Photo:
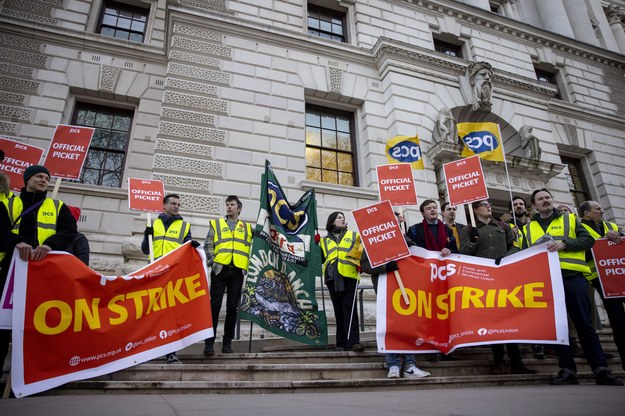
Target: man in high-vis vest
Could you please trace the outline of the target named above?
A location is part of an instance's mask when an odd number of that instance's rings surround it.
[[[33,165],[26,168],[23,175],[25,187],[21,189],[20,196],[0,201],[0,290],[4,287],[7,277],[9,267],[15,248],[20,258],[24,261],[39,261],[45,258],[51,250],[65,250],[74,240],[77,230],[77,225],[68,207],[62,201],[47,198],[47,189],[50,178],[49,171],[43,166]],[[4,362],[10,340],[10,330],[0,330],[0,363]]]
[[[625,371],[625,298],[605,298],[603,292],[598,276],[594,259],[592,255],[592,251],[586,251],[586,261],[591,270],[591,274],[587,278],[599,294],[603,302],[613,334],[613,338],[618,350],[621,360],[622,367]],[[604,238],[615,244],[622,244],[623,237],[615,223],[609,222],[603,220],[604,211],[599,203],[595,201],[584,201],[578,209],[582,224],[594,239]]]
[[[577,331],[579,339],[587,361],[591,367],[597,384],[602,385],[622,386],[623,382],[613,376],[607,365],[607,361],[596,332],[591,321],[591,309],[587,289],[588,283],[585,276],[591,273],[585,259],[585,251],[591,249],[595,241],[573,214],[562,214],[557,211],[551,194],[548,190],[543,188],[533,192],[530,200],[537,212],[524,228],[524,237],[522,241],[522,248],[527,248],[544,242],[548,251],[558,253],[561,268],[567,312]],[[560,369],[558,375],[550,380],[551,385],[565,385],[578,384],[573,346],[556,345]]]
[[[174,194],[168,194],[163,199],[163,211],[153,223],[151,227],[146,227],[141,247],[143,254],[149,254],[150,249],[149,242],[149,235],[152,235],[152,244],[154,259],[158,259],[189,241],[193,242],[189,223],[184,221],[179,212],[181,205],[180,195]],[[174,353],[170,353],[166,355],[166,364],[183,364]],[[198,247],[200,243],[195,243]]]
[[[251,226],[239,220],[242,204],[238,197],[230,194],[226,199],[226,217],[210,221],[209,228],[204,246],[207,259],[207,266],[211,268],[211,279],[210,292],[213,327],[216,335],[220,310],[222,306],[224,294],[227,293],[226,302],[226,313],[222,349],[222,353],[228,354],[233,353],[232,342],[234,338],[240,300],[245,273],[247,272],[253,234]],[[214,355],[214,348],[215,336],[205,340],[204,354],[208,356]]]

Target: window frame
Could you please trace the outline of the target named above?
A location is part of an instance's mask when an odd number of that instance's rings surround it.
[[[106,37],[121,40],[125,40],[131,42],[143,44],[147,43],[149,31],[152,25],[151,19],[152,13],[150,5],[145,3],[145,6],[137,4],[130,4],[124,3],[114,0],[102,0],[101,2],[99,11],[95,28],[95,33],[99,34]],[[107,27],[118,29],[118,26],[106,25],[104,23],[105,12],[107,7],[117,7],[117,10],[130,11],[134,13],[139,11],[144,12],[145,18],[143,32],[132,31],[128,28],[129,35],[136,33],[141,33],[142,37],[141,41],[131,40],[130,37],[126,38],[122,38],[101,33],[104,26]]]
[[[94,111],[99,114],[104,113],[129,116],[130,117],[127,133],[127,139],[123,149],[116,149],[109,147],[95,146],[92,138],[81,173],[80,177],[77,182],[88,185],[99,186],[112,189],[122,188],[124,184],[124,177],[128,156],[128,151],[132,138],[133,124],[136,114],[135,109],[124,108],[102,104],[98,104],[88,101],[76,100],[71,117],[71,125],[91,127],[95,128],[94,138],[97,133],[97,129],[103,129],[100,127],[78,123],[79,112],[83,110]],[[122,160],[118,169],[113,170],[101,168],[97,169],[98,173],[98,179],[95,183],[89,182],[85,182],[85,175],[90,154],[92,150],[122,155]],[[111,172],[119,172],[119,185],[113,186],[103,183],[104,174]],[[116,131],[111,129],[106,129],[110,131]]]
[[[347,23],[347,12],[335,9],[324,7],[320,5],[308,2],[307,4],[306,19],[306,30],[309,35],[323,39],[331,40],[343,43],[349,43]],[[313,12],[324,13],[329,16],[336,17],[340,16],[341,20],[341,35],[339,36],[334,34],[334,32],[325,30],[321,31],[321,25],[319,25],[319,29],[311,28],[309,22],[311,18],[311,11]],[[326,34],[330,36],[322,36],[322,34]],[[319,33],[311,33],[311,31],[317,32]],[[339,38],[337,40],[333,37]],[[316,19],[320,21],[322,19]]]
[[[566,179],[568,190],[572,197],[576,209],[583,202],[587,200],[592,200],[589,183],[586,176],[586,172],[584,168],[582,159],[561,155],[560,154],[561,163],[567,166],[566,173]],[[581,201],[579,198],[580,194],[582,197]],[[578,185],[582,188],[583,189],[578,189]]]
[[[323,160],[320,154],[319,167],[308,165],[308,154],[305,155],[305,170],[306,180],[333,186],[359,187],[359,177],[357,151],[357,142],[355,134],[355,116],[354,112],[308,103],[305,107],[305,142],[306,154],[311,149],[317,149],[321,152],[326,151],[331,151],[341,155],[350,154],[352,171],[341,170],[337,155],[337,169],[328,169],[323,167]],[[320,141],[320,145],[309,144],[307,138],[309,130],[309,125],[307,119],[310,112],[319,112],[321,118],[328,115],[336,118],[341,117],[348,119],[350,146],[350,151],[338,150],[338,141],[336,148],[327,147],[323,146],[323,136],[319,135]],[[319,169],[321,172],[321,180],[319,181],[308,176],[308,168]],[[345,184],[340,182],[340,173],[349,173],[352,177],[352,184]],[[324,172],[332,172],[336,172],[336,182],[332,182],[324,181]],[[318,128],[323,130],[321,120]],[[341,130],[334,130],[335,134]]]
[[[433,37],[434,50],[445,55],[457,58],[464,59],[463,44],[458,44],[441,39],[437,37]],[[452,55],[443,49],[453,50],[458,52],[458,54]]]
[[[557,92],[554,98],[563,101],[569,101],[567,92],[566,92],[560,71],[556,68],[547,68],[546,66],[534,63],[534,72],[537,80],[546,84],[553,86],[557,88]],[[550,78],[552,81],[546,81],[541,79],[541,75],[545,78]]]

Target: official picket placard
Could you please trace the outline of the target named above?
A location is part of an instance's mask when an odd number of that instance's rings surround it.
[[[9,178],[12,191],[20,191],[24,185],[23,176],[24,170],[30,166],[39,164],[44,151],[44,149],[4,138],[0,138],[0,148],[5,154],[5,158],[0,164],[0,171],[5,173]]]
[[[480,200],[487,199],[489,196],[479,156],[474,156],[447,163],[443,165],[445,176],[445,181],[450,205],[455,206]]]
[[[388,200],[394,206],[417,205],[417,194],[412,171],[412,166],[408,163],[401,163],[397,164],[380,165],[376,167],[377,172],[380,201]]]
[[[55,177],[71,179],[79,179],[89,148],[95,129],[90,127],[65,125],[58,125],[56,129],[43,165],[49,170],[51,176]]]
[[[409,256],[410,252],[395,215],[389,201],[382,201],[382,202],[352,211],[353,216],[360,234],[362,243],[373,268],[383,264]]]
[[[606,239],[597,239],[592,249],[598,275],[605,298],[616,298],[625,297],[625,243],[618,244],[610,242]]]
[[[90,269],[74,256],[64,252],[51,252],[43,260],[26,262],[16,259],[13,322],[13,350],[11,363],[13,390],[17,398],[50,389],[68,382],[103,375],[158,358],[213,336],[213,330],[205,256],[203,250],[186,243],[156,261],[133,273],[123,276],[105,276]]]
[[[133,210],[149,212],[162,212],[163,208],[163,199],[165,195],[163,182],[158,180],[152,180],[132,178],[128,178],[128,193],[129,209]]]
[[[568,328],[563,285],[558,255],[547,251],[545,245],[538,245],[503,259],[498,267],[493,260],[471,256],[454,254],[446,257],[419,247],[411,247],[411,256],[397,261],[410,303],[404,303],[396,280],[380,274],[377,298],[377,343],[379,353],[416,353],[439,352],[447,354],[461,347],[509,342],[539,344],[568,344]]]

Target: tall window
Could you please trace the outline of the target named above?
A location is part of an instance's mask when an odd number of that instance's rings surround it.
[[[343,185],[356,186],[356,170],[354,164],[355,157],[353,149],[353,114],[345,112],[314,106],[306,106],[306,176],[308,180]]]
[[[561,100],[563,99],[559,83],[557,77],[557,72],[553,71],[549,71],[544,69],[540,69],[535,67],[535,71],[537,80],[541,81],[556,87],[557,88],[557,92],[554,98]]]
[[[72,121],[73,125],[93,127],[95,130],[82,173],[81,182],[91,184],[112,187],[121,187],[126,153],[129,141],[133,115],[133,111],[77,102]]]
[[[561,156],[561,162],[567,166],[565,173],[567,176],[567,181],[570,193],[572,194],[575,206],[578,207],[583,202],[591,199],[588,186],[583,170],[581,160],[578,159]]]
[[[97,32],[103,35],[136,42],[144,42],[149,11],[150,10],[113,1],[104,1],[99,22]]]
[[[450,56],[462,58],[463,57],[462,50],[462,46],[460,45],[448,42],[435,38],[434,39],[434,46],[436,51],[443,53]]]
[[[309,3],[308,6],[308,17],[307,22],[309,34],[342,42],[346,42],[345,21],[345,13],[320,7]]]

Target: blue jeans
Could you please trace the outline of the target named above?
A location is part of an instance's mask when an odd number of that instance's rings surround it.
[[[593,371],[600,367],[607,367],[607,362],[598,337],[591,320],[591,305],[587,290],[589,283],[581,272],[574,275],[563,277],[563,282],[567,312],[577,331],[581,346],[587,360]],[[573,346],[557,345],[555,348],[558,354],[560,368],[566,368],[576,373],[576,365],[574,359],[574,351]]]
[[[404,368],[408,368],[411,365],[416,365],[415,356],[412,354],[386,353],[385,357],[388,368],[395,367],[402,368],[402,356],[403,358],[403,362]]]

